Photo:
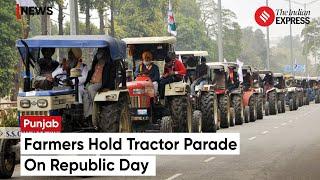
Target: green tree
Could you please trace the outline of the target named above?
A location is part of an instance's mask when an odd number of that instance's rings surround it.
[[[14,75],[16,72],[15,70],[18,59],[17,52],[15,46],[15,42],[19,37],[20,34],[22,34],[21,27],[15,16],[15,1],[0,1],[0,45],[1,49],[0,54],[0,97],[7,95],[14,84]]]

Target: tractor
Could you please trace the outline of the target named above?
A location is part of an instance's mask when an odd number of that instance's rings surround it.
[[[263,119],[263,113],[264,111],[266,115],[267,110],[264,105],[265,102],[264,97],[264,92],[263,83],[261,78],[257,70],[256,69],[251,67],[253,82],[253,88],[258,95],[257,100],[257,119]]]
[[[130,110],[132,123],[135,131],[142,132],[201,132],[201,119],[197,118],[193,118],[193,113],[192,104],[189,97],[190,90],[190,86],[187,82],[183,81],[171,83],[165,86],[165,91],[164,100],[159,100],[154,84],[148,75],[144,74],[135,74],[133,80],[127,83],[127,86],[130,94],[131,104]],[[141,64],[142,56],[141,56],[143,52],[148,51],[152,53],[153,59],[153,63],[159,67],[160,74],[162,74],[165,64],[165,58],[169,52],[174,52],[174,45],[176,42],[176,37],[140,37],[138,38],[126,38],[122,40],[126,42],[128,51],[127,63],[134,71]]]
[[[217,105],[218,111],[218,122],[221,126],[216,128],[229,128],[230,124],[231,116],[231,105],[229,93],[227,87],[228,89],[229,70],[227,65],[222,63],[216,62],[211,62],[206,64],[209,66],[210,71],[210,75],[212,80],[211,84],[215,85],[214,86],[214,91],[217,97],[218,103],[218,107]]]
[[[201,77],[203,84],[195,86],[195,94],[191,96],[192,100],[193,108],[199,111],[196,115],[201,113],[202,117],[202,132],[215,132],[219,128],[218,113],[218,107],[217,97],[214,90],[214,85],[212,84],[213,80],[211,75],[209,71],[205,77]],[[201,57],[208,56],[208,52],[204,51],[175,51],[180,60],[181,58],[187,69],[186,81],[189,81],[191,85],[195,80],[195,71],[197,66],[200,62]]]
[[[245,108],[245,122],[253,122],[257,119],[262,119],[263,117],[263,99],[261,98],[263,94],[259,90],[255,88],[255,82],[254,77],[253,70],[251,66],[246,65],[242,67],[243,79],[243,100]]]
[[[291,75],[284,75],[285,82],[286,88],[286,93],[285,97],[286,101],[286,105],[288,106],[290,111],[294,111],[298,109],[299,106],[298,89],[296,86],[296,83],[293,76]]]
[[[267,70],[258,70],[257,72],[262,80],[263,85],[264,99],[265,114],[266,116],[271,115],[276,115],[278,110],[277,105],[278,107],[277,93],[276,89],[274,86],[274,79],[273,74],[271,71]]]
[[[320,88],[319,84],[320,86],[318,79],[318,77],[310,77],[309,83],[311,88],[313,89],[313,99],[315,103],[316,104],[320,103]]]
[[[286,86],[284,76],[282,73],[275,73],[273,74],[274,78],[274,87],[276,88],[278,104],[277,106],[278,110],[278,113],[285,113],[285,109],[286,103],[285,99],[286,91]]]
[[[126,84],[124,62],[126,48],[124,42],[107,36],[99,35],[80,35],[78,36],[37,36],[32,38],[17,40],[16,45],[23,61],[24,68],[23,91],[19,92],[17,101],[18,117],[25,116],[62,116],[62,132],[131,132],[131,124],[129,116],[129,94],[126,88]],[[39,73],[38,65],[41,58],[40,51],[43,48],[59,48],[62,52],[64,48],[104,48],[108,49],[110,66],[110,80],[114,86],[112,89],[101,89],[94,98],[92,118],[83,118],[83,105],[79,101],[79,78],[81,75],[80,69],[72,68],[68,74],[58,74],[53,78],[57,84],[50,90],[43,90],[35,89],[34,84],[35,79],[30,77],[34,74]],[[2,152],[0,158],[0,178],[7,178],[11,177],[13,172],[15,163],[18,156],[12,149],[18,145],[21,140],[1,139],[0,144]],[[64,84],[65,80],[74,80],[74,84],[70,85]]]

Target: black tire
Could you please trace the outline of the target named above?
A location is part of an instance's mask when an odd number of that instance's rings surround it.
[[[193,113],[192,122],[192,132],[198,133],[202,132],[202,128],[203,116],[201,111],[197,110],[196,109]]]
[[[269,106],[270,108],[269,102],[266,102],[264,106],[265,116],[269,116],[270,114],[270,110]]]
[[[106,104],[100,104],[100,108],[97,120],[97,124],[98,128],[101,132],[132,132],[132,125],[129,110],[129,99],[128,97],[124,95],[125,96],[121,96],[117,102]]]
[[[293,100],[294,110],[297,110],[299,107],[299,100],[297,94],[298,93],[294,93],[293,96]]]
[[[163,133],[169,133],[173,132],[172,122],[172,118],[169,116],[166,116],[162,117],[160,125],[160,132]]]
[[[229,128],[230,124],[230,105],[229,96],[227,95],[222,95],[220,96],[219,97],[219,101],[220,117],[220,127],[223,128]]]
[[[283,103],[279,100],[278,99],[277,110],[278,110],[278,114],[282,113],[282,108],[280,107],[282,107],[281,103]],[[280,98],[279,97],[279,99],[280,99]]]
[[[187,111],[189,111],[188,108],[191,108],[191,104],[187,102],[189,101],[188,100],[186,96],[179,96],[171,98],[170,103],[170,111],[172,116],[173,124],[173,131],[176,132],[188,132],[188,119],[189,117],[192,121],[192,114],[188,114],[191,113]]]
[[[258,101],[257,104],[257,119],[263,119],[263,97],[262,99],[261,95],[259,95],[257,101]]]
[[[215,100],[215,96],[214,94],[210,92],[211,93],[204,93],[201,97],[200,107],[202,114],[202,131],[205,132],[216,132],[217,128],[216,124],[215,123],[215,116],[214,112]]]
[[[294,103],[293,99],[290,99],[289,102],[289,110],[292,111],[294,110]]]
[[[320,96],[318,95],[316,95],[315,98],[315,104],[319,104],[320,102]]]
[[[11,146],[14,145],[15,140],[1,139],[0,140],[0,151],[1,149],[0,156],[0,178],[3,179],[11,178],[14,171],[16,160],[16,156],[14,152],[10,152]]]
[[[250,122],[255,122],[257,119],[257,111],[256,107],[257,109],[256,103],[256,99],[254,95],[252,95],[249,101],[249,113],[250,117],[249,115],[250,119],[249,117]]]
[[[235,122],[236,125],[242,125],[244,120],[243,115],[243,110],[242,97],[239,95],[234,95],[232,98],[232,102],[234,110],[234,114]]]
[[[284,94],[282,97],[282,99],[281,103],[282,101],[281,105],[282,109],[282,113],[285,113],[286,111],[285,106],[286,108],[286,104],[284,103],[286,103]]]
[[[250,121],[250,110],[249,106],[246,106],[244,112],[244,121],[245,123],[249,123]]]
[[[275,91],[271,91],[271,93],[270,91],[268,97],[269,105],[269,109],[270,115],[276,115],[277,113],[277,96]]]

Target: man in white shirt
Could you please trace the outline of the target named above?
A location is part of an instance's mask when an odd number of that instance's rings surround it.
[[[81,58],[82,56],[82,52],[80,48],[70,48],[68,52],[68,59],[62,62],[62,64],[52,73],[52,77],[54,77],[59,74],[67,74],[70,69],[75,68],[77,68],[81,70],[82,76],[78,78],[79,80],[79,102],[82,103],[82,98],[84,91],[84,86],[88,73],[88,69],[87,65],[83,63]],[[72,84],[75,84],[75,80],[74,81],[73,79]]]

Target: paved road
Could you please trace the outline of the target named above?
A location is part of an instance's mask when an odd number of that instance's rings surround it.
[[[237,156],[157,156],[157,177],[139,178],[92,177],[87,179],[166,179],[170,180],[175,179],[221,179],[225,180],[238,179],[245,179],[243,180],[256,179],[320,179],[320,105],[311,104],[310,106],[305,106],[294,112],[289,112],[275,116],[270,116],[256,122],[221,130],[218,132],[240,132],[241,140],[241,155]],[[25,177],[19,177],[19,171],[20,167],[18,166],[15,171],[14,178],[21,179],[25,179]],[[62,178],[50,178],[51,179],[64,179]],[[81,178],[72,178],[76,180]],[[41,178],[42,179],[50,179],[48,178]]]

